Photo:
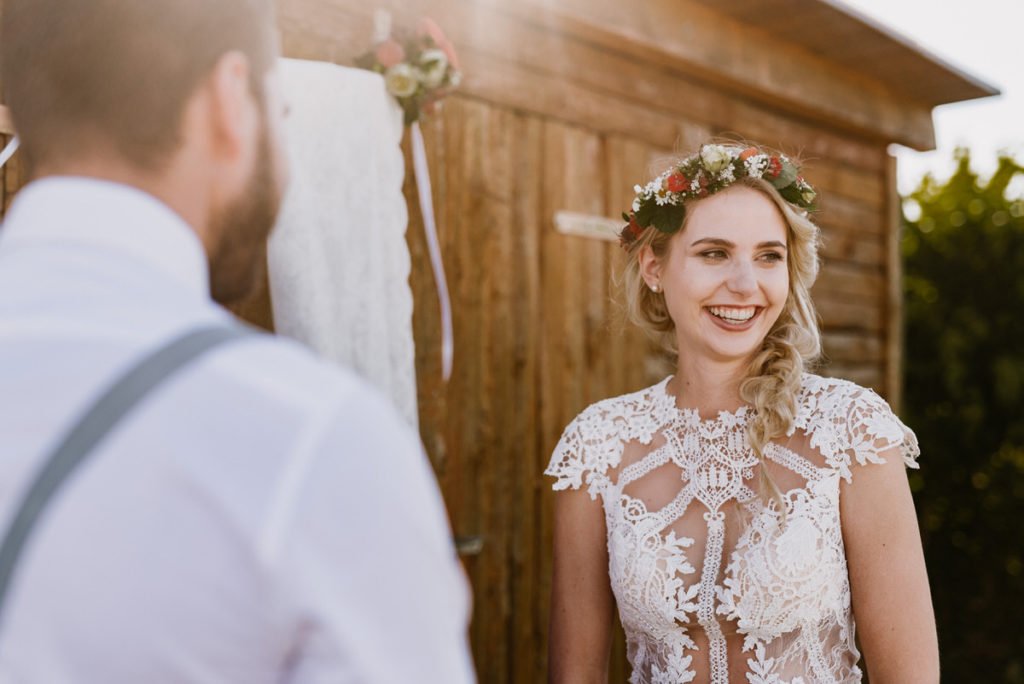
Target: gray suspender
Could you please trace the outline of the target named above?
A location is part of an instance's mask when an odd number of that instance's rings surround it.
[[[72,428],[42,466],[12,519],[0,548],[0,615],[3,610],[14,570],[27,539],[40,516],[59,488],[112,428],[153,389],[177,370],[202,353],[222,343],[241,337],[253,335],[253,331],[245,327],[220,325],[196,330],[185,334],[145,357],[116,381]]]

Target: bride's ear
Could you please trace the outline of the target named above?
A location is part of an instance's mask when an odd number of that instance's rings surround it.
[[[639,251],[637,255],[640,276],[641,275],[648,287],[656,291],[660,288],[661,280],[661,271],[662,267],[661,258],[655,255],[653,250],[650,245],[645,245]]]

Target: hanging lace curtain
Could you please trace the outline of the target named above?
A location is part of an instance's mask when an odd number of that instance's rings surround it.
[[[326,63],[288,59],[281,62],[285,94],[292,110],[286,122],[292,177],[277,228],[270,241],[268,258],[275,327],[279,333],[302,341],[324,357],[355,370],[385,392],[414,427],[417,422],[416,386],[412,324],[413,299],[409,283],[410,257],[405,240],[407,209],[402,191],[405,163],[400,147],[403,130],[401,111],[386,91],[382,77],[366,71]]]

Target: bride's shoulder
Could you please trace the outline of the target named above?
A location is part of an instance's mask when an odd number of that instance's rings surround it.
[[[872,389],[842,378],[821,376],[813,373],[803,373],[800,390],[798,396],[798,413],[830,413],[838,411],[846,413],[858,407],[890,410],[888,403]]]
[[[627,421],[635,416],[658,415],[664,413],[674,405],[674,401],[667,393],[665,387],[672,376],[669,376],[655,384],[636,391],[599,400],[591,404],[578,414],[573,422],[600,420],[615,422]]]
[[[569,423],[555,448],[545,473],[556,478],[554,489],[559,490],[568,488],[577,489],[586,484],[592,499],[603,493],[608,482],[607,470],[618,465],[624,443],[635,439],[648,444],[660,426],[670,419],[670,412],[675,403],[664,390],[669,377],[654,385],[634,392],[600,400],[588,406]]]
[[[919,451],[915,435],[896,415],[888,403],[872,389],[847,380],[804,373],[797,403],[797,413],[793,428],[807,433],[811,438],[811,443],[821,451],[829,461],[837,465],[846,480],[850,477],[849,467],[851,463],[883,462],[884,452],[897,449],[908,467],[917,467],[916,461]]]

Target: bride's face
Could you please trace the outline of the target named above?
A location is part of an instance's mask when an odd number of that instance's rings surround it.
[[[779,208],[762,192],[737,184],[691,206],[686,227],[671,239],[667,253],[659,259],[647,249],[641,256],[642,271],[648,284],[658,284],[663,292],[668,311],[675,325],[680,354],[720,362],[747,360],[756,353],[781,312],[788,296],[789,280],[787,261],[787,226]]]

